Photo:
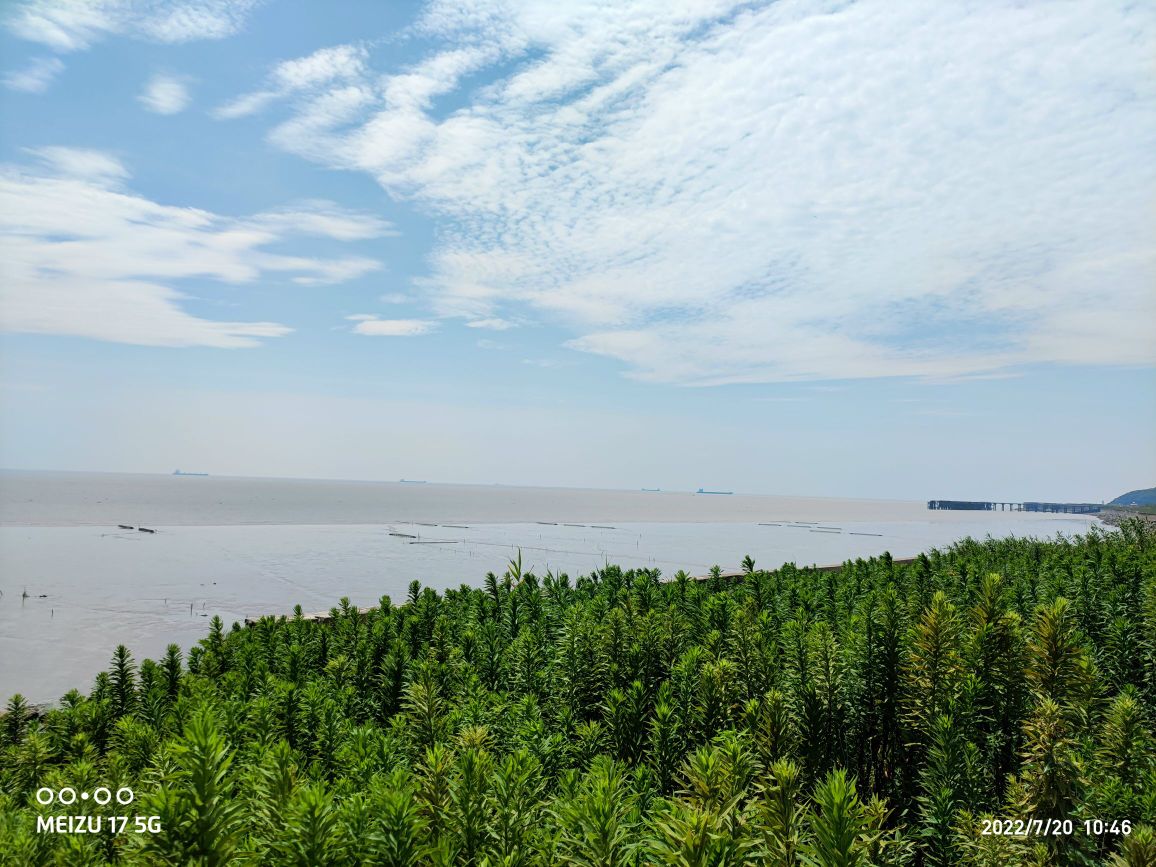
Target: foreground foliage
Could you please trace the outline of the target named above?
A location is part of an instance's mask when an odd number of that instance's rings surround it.
[[[1156,530],[1137,523],[1073,540],[966,540],[903,565],[884,557],[847,563],[840,571],[758,570],[748,557],[743,578],[660,581],[657,572],[606,569],[572,583],[566,576],[523,574],[518,561],[482,587],[437,592],[413,582],[407,601],[360,614],[344,600],[329,623],[271,617],[227,632],[218,620],[185,660],[174,644],[164,659],[136,664],[122,646],[87,698],[74,690],[42,716],[12,698],[0,734],[0,859],[9,864],[588,865],[1155,865],[1156,849]],[[162,833],[37,834],[38,814],[158,815]],[[36,805],[37,788],[132,787],[139,797],[131,807]],[[1076,831],[1066,837],[982,835],[985,818],[1073,819]],[[1130,820],[1131,835],[1084,833],[1084,819]]]

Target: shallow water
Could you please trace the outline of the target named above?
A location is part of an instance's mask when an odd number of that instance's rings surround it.
[[[313,480],[128,474],[64,473],[0,471],[0,525],[107,525],[144,523],[154,525],[321,524],[367,524],[391,521],[518,523],[540,521],[597,523],[616,522],[724,522],[831,519],[953,522],[960,513],[928,512],[924,502],[743,495],[724,496],[677,491],[649,492],[642,491]]]
[[[412,579],[437,589],[480,584],[488,570],[500,573],[521,548],[524,569],[584,574],[608,562],[703,574],[714,564],[733,571],[748,553],[762,566],[827,564],[888,551],[900,558],[968,536],[1050,536],[1083,532],[1095,521],[1087,517],[1009,513],[928,512],[922,503],[422,485],[22,473],[0,475],[0,593],[0,699],[18,691],[37,703],[56,699],[72,687],[87,690],[118,642],[126,644],[137,659],[160,656],[170,641],[186,647],[204,636],[210,616],[220,615],[226,624],[265,614],[290,613],[297,603],[308,612],[328,610],[344,595],[357,605],[374,605],[382,595],[402,600]],[[119,530],[116,525],[158,518],[155,535]]]

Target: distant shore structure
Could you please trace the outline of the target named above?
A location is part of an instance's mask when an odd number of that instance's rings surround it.
[[[1103,504],[1089,503],[1010,502],[981,501],[929,500],[928,510],[1002,511],[1039,512],[1053,513],[1094,514],[1103,510]]]
[[[172,475],[177,476],[190,476],[207,477],[209,474],[205,472],[188,472],[177,469],[173,471]]]
[[[398,483],[407,484],[427,484],[427,481],[423,480],[413,480],[401,478]]]
[[[724,491],[706,490],[700,487],[696,492],[698,494],[725,495],[733,495],[733,491]]]

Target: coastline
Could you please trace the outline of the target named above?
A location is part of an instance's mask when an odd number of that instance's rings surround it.
[[[658,568],[667,577],[682,569],[690,575],[706,575],[716,563],[724,573],[738,570],[745,554],[765,570],[791,562],[803,567],[878,556],[887,550],[896,560],[963,539],[1012,536],[1045,539],[1083,533],[1096,523],[1080,516],[984,515],[953,523],[914,521],[762,526],[754,521],[728,522],[618,524],[612,529],[537,524],[475,524],[459,528],[398,525],[398,536],[382,525],[156,527],[155,535],[104,527],[0,527],[4,571],[0,586],[0,692],[20,691],[33,700],[51,700],[78,683],[87,683],[106,661],[111,648],[125,639],[136,658],[158,658],[171,641],[187,646],[203,637],[212,616],[219,615],[225,624],[302,607],[305,612],[325,612],[345,596],[358,607],[376,605],[383,595],[403,599],[413,579],[434,590],[480,585],[489,570],[499,574],[521,549],[526,572],[583,575],[612,563],[625,568]]]
[[[888,553],[897,560],[965,538],[1078,535],[1097,525],[1088,515],[929,511],[925,502],[751,495],[703,496],[690,493],[425,484],[321,482],[101,474],[5,474],[0,501],[0,592],[0,689],[51,698],[93,675],[117,641],[127,635],[136,656],[156,658],[172,640],[185,645],[201,638],[213,614],[229,624],[276,612],[325,612],[344,596],[355,606],[374,606],[383,595],[402,599],[412,579],[437,590],[478,584],[522,550],[527,570],[588,574],[607,564],[705,576],[716,563],[725,574],[738,569],[745,554],[766,568],[792,562],[805,569]],[[152,528],[147,534],[117,526]]]
[[[1139,519],[1150,525],[1156,525],[1156,513],[1145,512],[1124,508],[1117,508],[1107,507],[1095,516],[1104,524],[1118,528],[1126,521],[1133,519]]]

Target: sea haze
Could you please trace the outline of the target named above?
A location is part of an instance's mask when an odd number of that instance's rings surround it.
[[[1083,533],[1096,520],[1085,516],[1008,513],[931,512],[918,502],[456,485],[108,474],[4,472],[0,484],[0,698],[18,691],[36,702],[54,701],[72,687],[87,690],[117,644],[125,643],[137,659],[160,656],[171,641],[185,648],[204,636],[210,617],[220,615],[227,627],[248,617],[291,612],[298,603],[308,612],[329,610],[344,595],[357,605],[375,605],[383,594],[400,601],[412,580],[439,589],[480,583],[488,571],[500,572],[520,552],[526,569],[583,574],[608,564],[705,574],[713,564],[732,571],[748,553],[761,566],[828,564],[884,552],[903,557],[965,537]],[[156,533],[120,529],[117,525],[147,526]]]
[[[364,524],[396,520],[505,523],[544,521],[573,522],[728,522],[779,518],[810,519],[938,520],[926,511],[924,502],[886,500],[847,500],[824,498],[700,494],[684,491],[637,491],[440,484],[198,476],[5,471],[0,474],[0,524],[41,526],[98,525],[139,522],[163,525],[307,524]]]

